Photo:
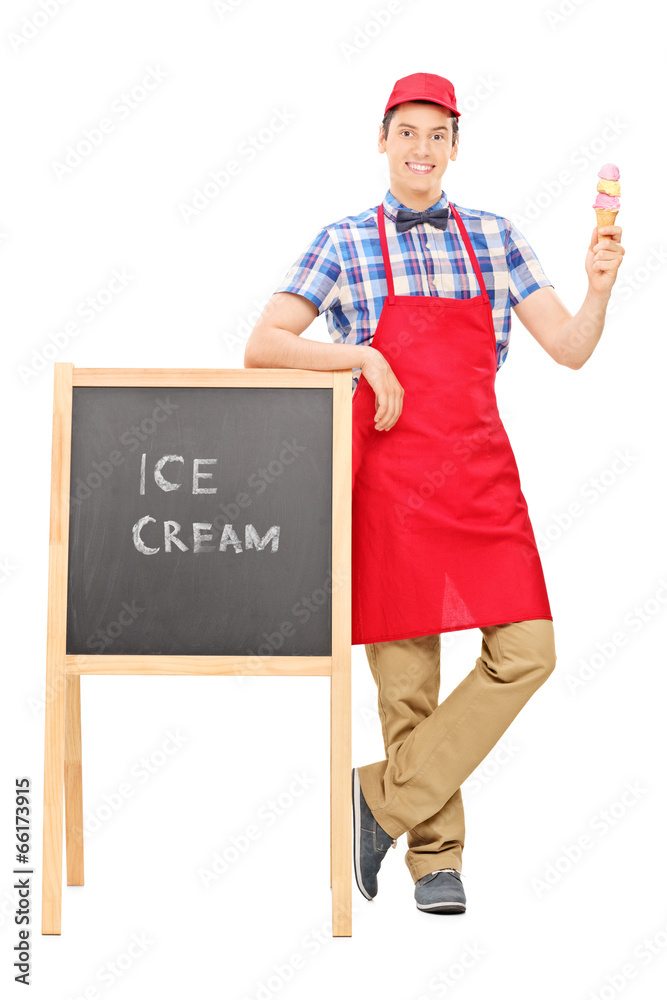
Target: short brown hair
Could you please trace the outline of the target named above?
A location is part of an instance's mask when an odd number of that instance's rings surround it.
[[[395,105],[387,111],[382,121],[383,134],[386,140],[388,136],[389,126],[395,111],[399,105]],[[458,117],[451,111],[452,129],[452,147],[456,142],[459,134],[458,123]],[[435,102],[420,99],[409,103],[430,104],[438,108],[443,107]]]

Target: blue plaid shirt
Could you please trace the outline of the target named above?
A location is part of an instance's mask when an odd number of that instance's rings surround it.
[[[288,271],[275,292],[288,291],[303,295],[316,305],[320,314],[325,313],[329,332],[334,342],[350,344],[371,344],[387,292],[375,206],[355,216],[347,216],[322,228]],[[456,222],[450,213],[445,232],[431,225],[419,223],[403,233],[396,233],[395,223],[397,210],[406,208],[388,189],[383,201],[388,246],[396,295],[446,295],[467,298],[480,294],[480,288]],[[536,255],[522,235],[507,218],[488,212],[464,208],[456,204],[478,259],[492,307],[497,347],[497,370],[503,364],[508,354],[512,307],[538,288],[551,285]],[[441,196],[427,211],[443,208],[450,204],[443,190]],[[353,370],[353,391],[357,386],[361,368]]]

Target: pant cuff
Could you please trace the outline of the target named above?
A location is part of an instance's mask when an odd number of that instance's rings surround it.
[[[460,872],[462,871],[459,865],[454,859],[449,863],[445,857],[444,859],[440,861],[435,869],[431,866],[424,866],[423,870],[419,867],[415,867],[408,865],[412,878],[415,883],[421,878],[430,873],[443,868],[453,868]]]
[[[380,800],[381,789],[378,783],[377,778],[373,770],[373,764],[357,768],[361,790],[368,806],[377,822],[387,834],[396,839],[406,832],[408,828],[402,825],[384,811],[378,804]]]

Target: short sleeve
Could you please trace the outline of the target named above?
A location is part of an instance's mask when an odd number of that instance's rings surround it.
[[[537,256],[527,241],[516,227],[509,220],[505,220],[507,224],[507,231],[505,241],[505,250],[509,276],[509,287],[510,303],[513,307],[534,291],[541,287],[553,286],[551,281],[545,275],[539,260]]]
[[[283,280],[274,292],[288,291],[302,295],[315,304],[320,314],[331,308],[339,302],[341,271],[338,255],[328,230],[325,228],[320,230],[311,243],[288,270]]]

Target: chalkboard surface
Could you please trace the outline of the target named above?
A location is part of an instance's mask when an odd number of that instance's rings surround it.
[[[67,619],[67,654],[224,655],[331,655],[332,390],[323,388],[189,387],[75,387],[73,393]]]

